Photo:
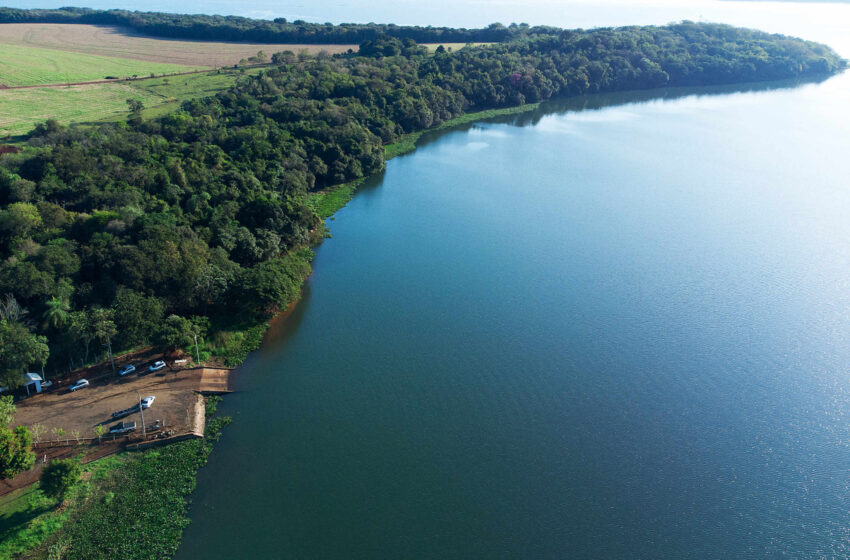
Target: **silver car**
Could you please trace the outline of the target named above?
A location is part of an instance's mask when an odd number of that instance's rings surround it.
[[[71,392],[84,388],[89,387],[89,381],[86,379],[80,379],[74,383],[68,388]]]

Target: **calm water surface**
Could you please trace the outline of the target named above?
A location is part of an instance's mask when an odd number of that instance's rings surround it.
[[[779,89],[675,91],[591,97],[555,104],[536,114],[476,125],[425,139],[415,153],[395,160],[330,222],[333,236],[318,249],[314,273],[294,314],[274,326],[266,345],[239,372],[240,391],[227,398],[220,410],[236,417],[201,474],[180,559],[745,558],[840,558],[850,556],[850,154],[850,75],[820,83]],[[765,21],[836,45],[846,56],[849,18],[835,22],[836,6],[811,6],[814,19],[775,15],[794,6],[765,11]],[[751,17],[750,7],[735,12],[740,21]],[[461,16],[473,4],[457,2]]]
[[[661,558],[844,557],[850,554],[850,193],[849,75],[791,89],[693,95],[681,92],[581,99],[509,122],[484,123],[428,139],[414,154],[391,161],[385,175],[369,184],[330,224],[334,236],[320,247],[303,302],[240,373],[241,391],[227,398],[221,410],[236,417],[201,476],[190,527],[178,558]]]

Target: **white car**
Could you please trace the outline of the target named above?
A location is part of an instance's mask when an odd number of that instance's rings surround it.
[[[148,396],[141,400],[141,407],[143,410],[146,409],[150,408],[150,407],[153,403],[155,399],[155,396]]]
[[[136,371],[136,369],[134,365],[130,364],[122,368],[119,372],[119,376],[123,376],[127,375]]]
[[[89,381],[86,379],[80,379],[74,383],[68,388],[71,392],[84,388],[89,387]]]
[[[158,371],[166,367],[166,363],[164,361],[160,360],[155,362],[150,366],[149,371],[152,372]]]

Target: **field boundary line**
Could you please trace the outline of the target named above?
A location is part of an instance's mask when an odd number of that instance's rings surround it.
[[[126,78],[111,80],[101,80],[77,82],[72,82],[45,84],[17,86],[7,86],[0,83],[0,91],[26,89],[49,88],[56,88],[87,85],[109,84],[120,83],[133,83],[148,80],[214,72],[223,69],[236,69],[231,67],[211,67],[203,70],[198,70],[153,76],[145,76],[134,78]],[[239,66],[238,69],[246,69],[261,68],[273,66],[272,62],[267,64],[258,64],[246,66]]]

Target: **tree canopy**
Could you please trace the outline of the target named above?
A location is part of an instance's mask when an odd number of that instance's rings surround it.
[[[35,460],[35,455],[32,450],[33,439],[29,431],[25,426],[18,426],[13,429],[9,428],[16,410],[11,396],[2,396],[0,400],[0,478],[11,478],[20,473],[33,467]]]
[[[61,501],[72,487],[80,481],[82,469],[79,463],[71,459],[57,459],[50,462],[42,471],[40,479],[40,486],[44,494]]]

